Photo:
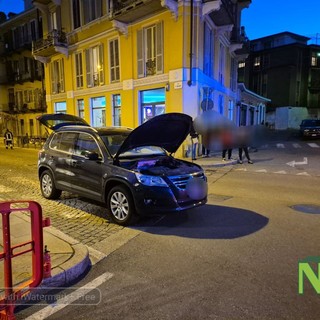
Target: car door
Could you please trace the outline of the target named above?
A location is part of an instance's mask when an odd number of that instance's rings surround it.
[[[75,172],[72,171],[71,163],[71,159],[73,152],[74,145],[78,135],[78,133],[74,132],[59,132],[54,135],[50,143],[49,147],[50,151],[48,154],[48,163],[52,169],[54,174],[55,183],[57,187],[63,190],[70,189],[73,182]]]
[[[103,157],[101,150],[97,141],[91,134],[87,133],[80,133],[75,143],[74,151],[71,160],[72,172],[74,172],[74,176],[72,177],[73,183],[73,188],[75,192],[92,199],[101,200],[103,175],[102,177]]]

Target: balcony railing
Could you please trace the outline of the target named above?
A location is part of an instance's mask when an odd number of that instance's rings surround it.
[[[118,19],[122,22],[127,23],[134,21],[142,17],[163,9],[162,5],[160,0],[154,1],[156,0],[110,0],[109,15],[112,19]]]
[[[66,48],[68,45],[67,37],[65,32],[57,30],[53,30],[49,33],[48,33],[46,38],[44,38],[37,40],[33,42],[33,54],[38,55],[42,55],[47,56],[53,54],[52,49],[53,51],[55,47],[62,47]]]

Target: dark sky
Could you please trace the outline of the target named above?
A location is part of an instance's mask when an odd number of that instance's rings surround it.
[[[241,23],[245,28],[247,36],[251,40],[285,31],[292,32],[303,36],[314,37],[314,43],[317,36],[318,38],[318,44],[320,44],[320,0],[253,0],[250,6],[242,11]]]
[[[250,7],[242,10],[242,25],[245,26],[246,33],[250,40],[270,35],[281,32],[286,31],[313,38],[313,43],[320,44],[320,0],[252,0]],[[20,13],[24,8],[24,4],[23,0],[0,0],[0,11],[4,11],[6,13],[11,12]]]
[[[0,11],[5,12],[7,15],[9,12],[20,13],[24,8],[24,1],[22,0],[0,0]]]

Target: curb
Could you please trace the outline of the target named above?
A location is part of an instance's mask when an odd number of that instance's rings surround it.
[[[39,287],[62,287],[74,282],[86,273],[91,267],[91,261],[89,257],[89,253],[87,247],[81,244],[71,245],[74,252],[74,254],[69,260],[62,264],[52,269],[53,275],[49,278],[43,279]]]

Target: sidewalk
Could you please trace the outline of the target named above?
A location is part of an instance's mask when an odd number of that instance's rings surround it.
[[[87,247],[79,242],[69,237],[53,227],[45,227],[43,230],[43,242],[47,247],[50,252],[52,268],[51,272],[52,276],[42,281],[41,287],[63,287],[73,282],[84,274],[90,268],[91,264]],[[17,211],[10,213],[10,218],[11,246],[31,240],[31,227],[30,218],[27,211]],[[14,286],[30,279],[32,274],[32,252],[12,258],[13,282]],[[3,259],[0,262],[0,298],[2,298],[4,285]],[[3,252],[2,225],[0,222],[0,252]],[[29,249],[29,246],[15,249],[14,253]]]
[[[237,160],[235,159],[223,161],[222,162],[221,153],[217,154],[214,154],[207,157],[203,156],[199,156],[196,160],[192,160],[189,158],[185,158],[182,160],[186,160],[195,163],[199,165],[205,169],[208,168],[217,167],[221,167],[226,166],[233,165],[237,164]]]

